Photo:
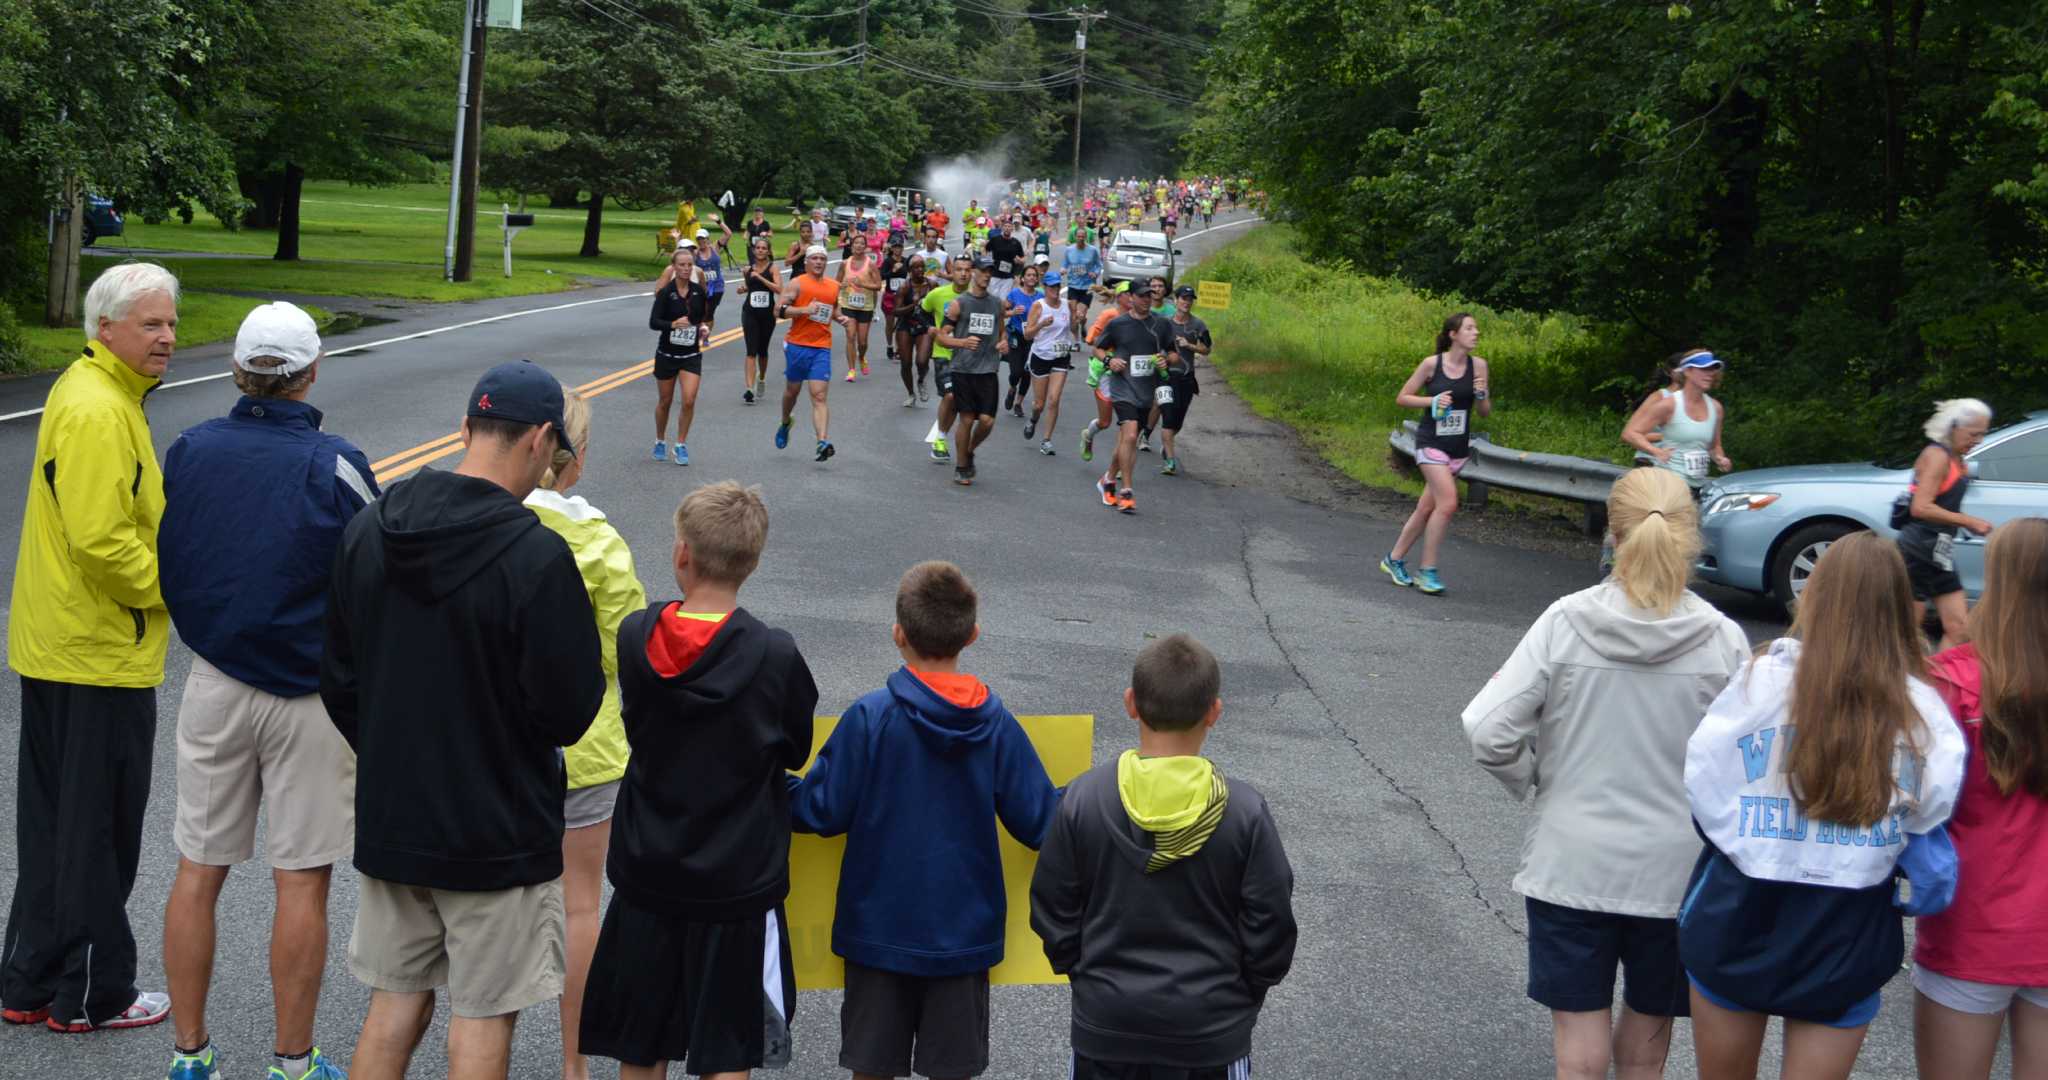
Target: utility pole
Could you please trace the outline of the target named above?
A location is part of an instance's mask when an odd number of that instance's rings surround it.
[[[444,277],[453,283],[470,281],[474,246],[474,223],[483,61],[485,44],[485,27],[481,0],[465,0],[465,36],[458,82],[458,101],[447,228],[444,245]]]
[[[868,65],[867,45],[868,37],[867,25],[869,6],[869,0],[861,0],[859,7],[858,38],[861,61],[861,68],[864,75],[867,71]]]
[[[1080,18],[1080,25],[1076,32],[1075,46],[1080,55],[1076,86],[1075,113],[1072,158],[1074,193],[1077,199],[1083,189],[1081,170],[1081,149],[1082,121],[1085,87],[1087,29],[1091,18],[1100,18],[1089,13],[1084,7],[1078,10]]]

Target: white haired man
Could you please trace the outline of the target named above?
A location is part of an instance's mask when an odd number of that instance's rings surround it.
[[[215,908],[232,866],[253,856],[259,805],[267,812],[266,846],[276,894],[270,968],[275,1015],[275,1060],[269,1080],[345,1080],[314,1044],[313,1029],[328,945],[327,903],[332,865],[352,854],[356,756],[329,718],[318,694],[327,588],[344,528],[378,493],[369,464],[359,448],[321,429],[322,413],[305,401],[318,376],[321,344],[313,318],[289,302],[257,306],[240,325],[233,354],[234,380],[243,394],[226,416],[204,421],[181,434],[164,457],[166,505],[160,533],[163,596],[182,639],[195,653],[177,717],[176,875],[164,917],[164,964],[173,1000],[174,1056],[168,1080],[213,1080],[219,1073],[206,1016],[216,937]]]
[[[38,432],[11,598],[8,662],[20,678],[22,702],[17,774],[17,875],[0,957],[0,1019],[72,1033],[156,1024],[169,1014],[168,994],[136,990],[136,944],[124,909],[135,880],[150,781],[157,712],[155,688],[163,681],[169,622],[158,583],[157,533],[164,505],[163,486],[142,401],[161,381],[176,343],[178,282],[154,263],[130,263],[107,269],[90,286],[84,304],[85,349],[51,387]]]

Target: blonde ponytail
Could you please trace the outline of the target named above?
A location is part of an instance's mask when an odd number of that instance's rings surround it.
[[[558,477],[587,447],[590,416],[589,404],[577,390],[564,388],[564,428],[570,444],[576,448],[574,452],[557,446],[548,469],[544,473],[538,484],[540,488],[553,490]]]
[[[1614,573],[1633,605],[1667,616],[1685,595],[1694,563],[1701,550],[1696,506],[1689,486],[1672,471],[1655,468],[1639,468],[1630,471],[1614,484],[1608,503],[1609,524],[1618,539]]]

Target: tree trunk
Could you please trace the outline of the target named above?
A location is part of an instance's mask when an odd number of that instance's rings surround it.
[[[278,188],[280,197],[277,221],[278,237],[274,259],[278,261],[298,261],[300,257],[300,208],[305,169],[295,163],[287,163]]]
[[[593,190],[587,214],[582,246],[579,252],[579,257],[596,257],[602,254],[600,243],[602,217],[605,199],[605,193],[601,190]]]
[[[283,175],[275,170],[261,173],[237,172],[237,182],[240,192],[251,204],[243,216],[241,224],[243,228],[266,229],[278,227],[283,187]]]
[[[49,253],[48,290],[45,321],[47,326],[61,328],[77,325],[80,317],[78,303],[79,281],[79,263],[84,211],[82,194],[76,178],[66,181],[66,215],[57,225]],[[87,327],[86,337],[95,336],[97,327]]]

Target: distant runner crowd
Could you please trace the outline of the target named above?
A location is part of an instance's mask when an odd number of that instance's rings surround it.
[[[908,409],[939,399],[928,444],[931,461],[952,466],[954,483],[971,487],[978,477],[976,453],[1005,412],[1023,421],[1022,437],[1050,457],[1065,383],[1082,355],[1095,409],[1078,442],[1081,458],[1092,463],[1096,436],[1113,431],[1117,441],[1110,465],[1095,481],[1093,494],[1105,507],[1135,514],[1134,467],[1158,431],[1164,476],[1180,473],[1177,440],[1199,387],[1193,365],[1213,346],[1208,326],[1193,314],[1195,290],[1172,287],[1172,246],[1183,222],[1263,201],[1242,181],[1219,178],[1144,181],[1128,178],[1067,194],[1050,185],[1017,189],[986,206],[971,198],[961,214],[957,242],[948,242],[955,219],[943,204],[917,197],[875,219],[863,208],[839,230],[837,270],[832,257],[834,227],[823,206],[787,223],[793,235],[779,255],[774,226],[759,208],[744,227],[747,255],[737,284],[728,285],[727,226],[715,244],[707,225],[681,241],[657,282],[648,325],[655,333],[655,460],[685,465],[703,369],[725,293],[738,292],[745,349],[741,398],[747,405],[766,400],[771,339],[783,323],[783,384],[773,443],[788,448],[799,400],[808,398],[816,461],[825,462],[839,451],[830,434],[829,394],[834,376],[834,326],[843,334],[844,381],[869,376],[872,327],[879,320],[887,359],[896,363]],[[1118,234],[1156,220],[1161,240],[1123,265],[1104,261]]]
[[[796,995],[785,905],[791,832],[847,836],[831,945],[847,967],[838,1062],[857,1078],[991,1073],[989,970],[1004,957],[1006,904],[997,828],[1038,851],[1029,915],[1051,967],[1071,979],[1070,1071],[1081,1080],[1248,1080],[1256,1019],[1296,952],[1291,870],[1267,802],[1200,753],[1222,711],[1220,663],[1199,641],[1176,633],[1138,652],[1124,699],[1137,746],[1056,789],[1018,721],[961,660],[980,634],[978,594],[956,566],[919,563],[899,580],[890,635],[904,664],[847,710],[812,761],[817,689],[797,639],[749,614],[738,597],[770,539],[761,493],[727,481],[697,487],[678,506],[666,562],[681,599],[649,603],[620,533],[573,490],[588,465],[589,405],[531,362],[492,367],[466,400],[462,463],[379,491],[366,459],[308,404],[322,350],[312,319],[284,302],[259,306],[242,325],[232,357],[241,400],[156,454],[142,408],[175,347],[177,281],[159,266],[127,263],[104,272],[86,295],[86,351],[53,385],[41,419],[9,610],[9,662],[21,679],[17,867],[0,966],[0,1017],[65,1033],[173,1023],[172,1080],[220,1075],[206,1015],[220,893],[231,866],[253,857],[260,810],[278,902],[271,940],[275,1078],[337,1080],[345,1071],[315,1046],[332,865],[351,858],[360,878],[348,966],[373,994],[347,1066],[359,1080],[403,1077],[445,992],[451,1076],[508,1076],[516,1014],[551,1001],[562,1011],[562,1075],[585,1076],[587,1054],[618,1059],[623,1077],[741,1076],[789,1062]],[[1835,541],[1813,567],[1788,635],[1760,646],[1687,587],[1701,545],[1694,487],[1644,440],[1656,465],[1624,474],[1609,497],[1612,575],[1551,605],[1461,715],[1474,759],[1532,812],[1514,888],[1526,898],[1529,997],[1552,1011],[1559,1077],[1660,1076],[1676,1017],[1690,1017],[1700,1077],[1754,1078],[1770,1016],[1783,1017],[1785,1076],[1847,1079],[1905,952],[1904,919],[1915,918],[1913,1040],[1923,1078],[1987,1078],[2007,1031],[2013,1077],[2048,1076],[2048,518],[2018,518],[1990,532],[1982,601],[1932,657],[1918,626],[1926,591],[1907,544],[1860,532]],[[181,856],[164,917],[167,993],[140,990],[126,905],[136,877],[170,627],[196,654],[178,709],[175,840]],[[1425,469],[1454,470],[1458,410],[1487,408],[1476,320],[1457,314],[1401,394],[1433,415]],[[958,385],[979,314],[998,319],[982,254],[938,315]],[[1946,402],[1929,423],[1928,478],[1989,419],[1969,402]],[[1696,349],[1673,364],[1682,400],[1718,363]],[[1146,405],[1111,399],[1132,435]],[[1106,374],[1136,377],[1118,345]]]

